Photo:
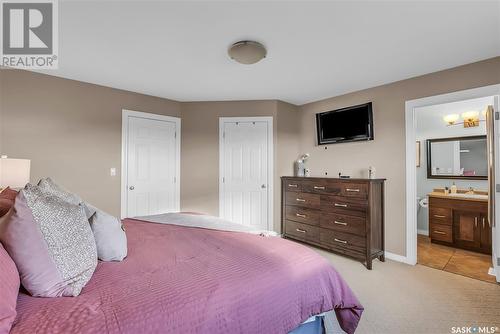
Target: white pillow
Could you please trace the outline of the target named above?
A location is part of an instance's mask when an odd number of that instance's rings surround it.
[[[95,213],[90,217],[89,222],[93,233],[97,248],[97,254],[99,259],[103,261],[122,261],[127,255],[127,240],[125,230],[122,223],[119,219],[88,204],[87,205],[93,212],[95,209]]]

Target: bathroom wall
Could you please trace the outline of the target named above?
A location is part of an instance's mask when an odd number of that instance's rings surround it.
[[[474,110],[483,111],[487,105],[493,103],[492,98],[484,98],[465,101],[458,103],[452,103],[418,108],[416,113],[417,121],[417,130],[416,135],[417,139],[421,144],[421,162],[420,167],[417,167],[417,197],[424,198],[435,188],[450,187],[454,182],[458,188],[463,188],[467,189],[470,187],[481,190],[487,190],[488,184],[486,180],[433,179],[427,179],[427,164],[426,139],[459,137],[466,136],[486,135],[485,123],[480,121],[480,126],[472,128],[465,128],[461,125],[447,126],[442,119],[444,115],[453,113],[460,114],[465,111]],[[419,234],[428,234],[428,208],[418,207],[418,221],[417,225]],[[486,155],[483,155],[482,159],[486,159]],[[479,118],[484,119],[482,115]]]

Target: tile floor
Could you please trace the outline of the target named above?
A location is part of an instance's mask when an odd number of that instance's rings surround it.
[[[422,265],[476,279],[492,283],[496,283],[495,277],[487,273],[491,265],[491,256],[489,255],[478,253],[431,243],[430,238],[424,235],[418,235],[418,248],[417,252],[418,258],[417,262]]]

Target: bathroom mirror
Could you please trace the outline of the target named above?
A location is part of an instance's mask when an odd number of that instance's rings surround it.
[[[427,140],[427,177],[437,179],[487,179],[488,172],[486,136],[482,136],[459,137],[449,138],[431,139]]]

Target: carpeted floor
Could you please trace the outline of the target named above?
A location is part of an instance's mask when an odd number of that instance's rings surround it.
[[[359,262],[324,251],[316,249],[322,255],[327,258],[342,275],[356,294],[358,298],[365,308],[357,333],[384,334],[396,333],[400,334],[407,333],[417,334],[452,333],[452,327],[484,326],[497,328],[495,333],[500,333],[500,285],[485,282],[454,274],[420,265],[412,266],[388,260],[384,263],[375,260],[372,271],[368,270]]]

